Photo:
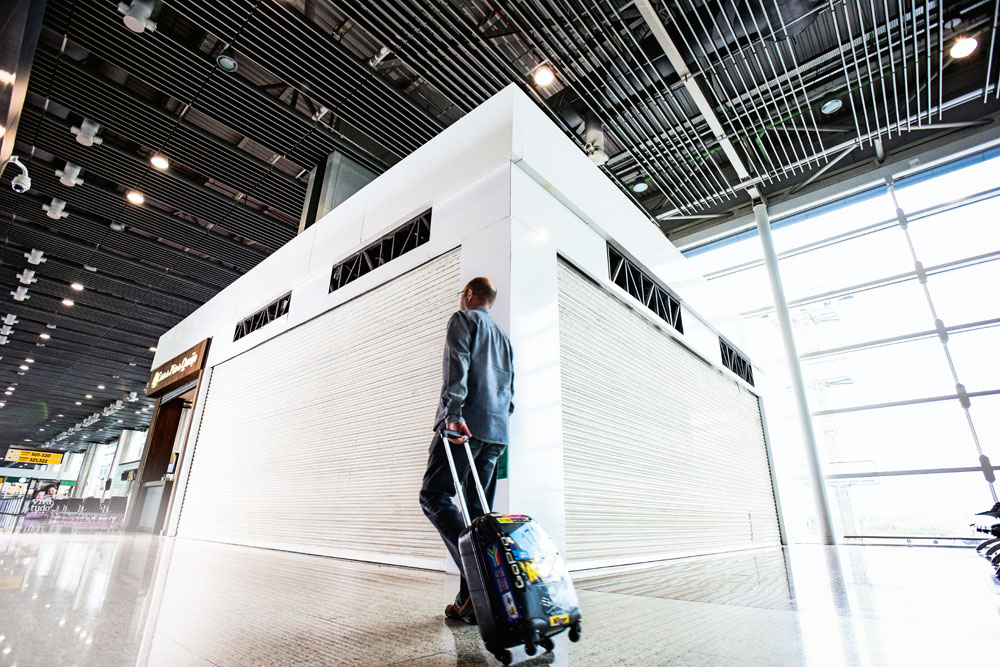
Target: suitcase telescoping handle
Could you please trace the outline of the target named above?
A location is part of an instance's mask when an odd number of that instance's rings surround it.
[[[465,438],[463,445],[479,497],[481,505],[487,514],[491,512],[469,444],[468,439],[462,434],[446,429],[441,429],[441,435],[449,466],[452,475],[464,520],[467,527],[471,525],[471,517],[465,495],[463,485],[458,475],[452,451],[452,444],[449,438]]]

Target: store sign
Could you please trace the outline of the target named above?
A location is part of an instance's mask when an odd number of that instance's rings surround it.
[[[208,345],[208,338],[182,354],[159,366],[152,371],[146,392],[147,396],[152,397],[158,396],[182,385],[193,379],[203,367]]]
[[[57,465],[61,463],[63,458],[63,453],[46,452],[16,449],[8,449],[5,458],[6,461],[14,462],[42,464]]]

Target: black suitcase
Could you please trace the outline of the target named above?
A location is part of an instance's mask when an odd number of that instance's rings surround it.
[[[535,655],[539,646],[550,652],[554,647],[552,637],[568,629],[570,641],[578,641],[581,633],[581,616],[574,587],[564,561],[553,542],[539,524],[527,516],[489,513],[470,523],[462,482],[458,478],[448,436],[458,436],[447,431],[442,434],[448,460],[467,528],[459,535],[459,550],[476,617],[486,648],[505,665],[513,660],[509,648],[523,645],[528,656]],[[464,446],[482,506],[489,509],[468,443]]]

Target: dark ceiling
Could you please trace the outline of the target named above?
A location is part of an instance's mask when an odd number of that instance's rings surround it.
[[[295,235],[311,169],[335,149],[380,173],[509,83],[518,83],[582,149],[587,150],[586,122],[597,122],[609,160],[601,167],[667,235],[747,210],[746,186],[755,184],[769,197],[869,164],[904,148],[991,118],[997,109],[1000,57],[992,29],[1000,0],[935,3],[912,0],[663,0],[652,3],[751,176],[741,181],[635,4],[607,0],[385,0],[380,2],[299,0],[160,0],[153,8],[154,29],[137,34],[126,27],[116,1],[48,0],[15,147],[33,178],[30,192],[14,194],[9,167],[0,184],[0,314],[17,318],[0,350],[0,388],[13,387],[0,410],[0,445],[37,446],[121,399],[123,408],[53,445],[72,450],[148,424],[151,401],[142,398],[157,338]],[[952,59],[948,51],[959,35],[976,36],[980,48],[963,60]],[[86,120],[99,124],[100,143],[84,146],[73,133]],[[552,66],[557,81],[543,88],[532,83],[532,71],[541,64]],[[78,164],[83,183],[67,187],[55,172]],[[216,59],[227,48],[239,64],[237,72],[222,71]],[[156,152],[170,158],[169,170],[153,169],[148,159]],[[65,202],[65,217],[45,215],[54,198]],[[144,193],[141,207],[126,202],[127,189]],[[46,262],[30,265],[25,255],[42,250]],[[17,275],[34,270],[38,281],[25,284]],[[14,300],[17,287],[27,287],[29,299]]]

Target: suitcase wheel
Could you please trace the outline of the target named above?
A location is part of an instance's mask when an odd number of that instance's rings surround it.
[[[569,637],[570,641],[574,642],[578,642],[580,638],[581,632],[581,625],[578,620],[571,628],[569,632]]]
[[[510,665],[513,658],[511,652],[505,649],[504,650],[495,654],[495,656],[502,664],[506,665]]]
[[[546,652],[550,652],[554,650],[555,647],[554,642],[549,636],[540,640],[539,645],[543,647]]]

